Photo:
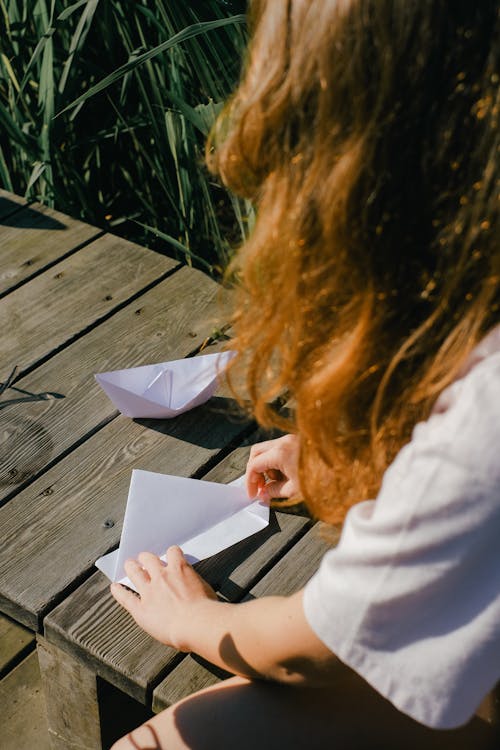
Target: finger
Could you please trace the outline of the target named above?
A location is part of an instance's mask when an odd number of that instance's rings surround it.
[[[134,617],[138,607],[140,604],[140,598],[131,591],[118,583],[111,583],[110,590],[112,595],[116,601]]]
[[[289,496],[285,492],[285,488],[288,483],[287,479],[280,481],[272,481],[268,482],[265,486],[260,492],[258,496],[260,500],[268,500],[272,498],[285,498]]]
[[[261,474],[270,470],[280,470],[282,463],[282,454],[278,447],[273,447],[268,450],[250,459],[246,467],[252,472],[255,472]]]
[[[271,449],[261,454],[250,460],[247,465],[246,480],[249,497],[255,497],[265,482],[265,473],[269,476],[276,476],[275,472],[279,472],[279,475],[282,476],[280,466],[281,463],[279,451],[276,447]]]
[[[135,587],[140,593],[150,581],[150,574],[135,560],[129,559],[125,561],[124,566],[125,571],[128,577]]]
[[[266,472],[268,479],[273,480],[279,481],[283,481],[283,476],[282,472],[278,469],[268,469]]]
[[[166,553],[166,557],[167,565],[172,569],[179,569],[183,565],[188,564],[186,560],[180,547],[175,545],[168,548]]]
[[[247,469],[245,479],[247,494],[249,498],[253,498],[257,497],[259,493],[264,486],[266,481],[264,474],[260,474],[252,471],[248,466]]]
[[[251,446],[250,453],[250,459],[272,448],[276,444],[277,440],[272,438],[271,440],[263,441],[255,444]]]
[[[141,565],[147,572],[150,578],[151,578],[161,572],[164,566],[158,556],[152,553],[148,552],[142,552],[138,555],[138,559]]]
[[[257,496],[265,481],[265,477],[258,474],[252,471],[253,464],[256,458],[256,457],[269,450],[275,442],[274,440],[270,440],[255,444],[251,447],[250,454],[245,473],[245,483],[248,497],[253,498]]]

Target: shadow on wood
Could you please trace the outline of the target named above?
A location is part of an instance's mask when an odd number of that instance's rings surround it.
[[[171,435],[193,445],[212,450],[219,448],[227,447],[227,431],[235,432],[232,425],[240,424],[243,432],[246,426],[250,429],[254,426],[241,411],[234,399],[222,397],[214,397],[207,403],[171,419],[133,419],[137,424],[165,435]]]
[[[67,228],[62,222],[33,208],[24,208],[21,216],[19,210],[19,205],[5,198],[0,198],[0,225],[27,228],[34,228],[48,230],[63,230]]]

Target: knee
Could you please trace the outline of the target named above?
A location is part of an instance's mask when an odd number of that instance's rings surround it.
[[[160,750],[160,745],[151,745],[151,737],[148,733],[146,737],[142,726],[141,726],[126,735],[115,742],[109,750],[139,750],[143,748],[151,748],[151,750],[156,747]]]
[[[110,750],[163,750],[167,747],[173,749],[180,750],[185,747],[178,735],[172,721],[169,708],[150,720],[132,731],[113,744]]]
[[[133,750],[133,745],[130,740],[128,735],[123,737],[113,744],[110,750]]]

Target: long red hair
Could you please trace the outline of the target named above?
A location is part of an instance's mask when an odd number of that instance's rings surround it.
[[[304,498],[315,516],[336,523],[353,502],[376,494],[385,468],[408,438],[416,421],[427,417],[438,394],[454,379],[473,346],[500,320],[499,181],[499,12],[497,0],[447,2],[443,0],[346,0],[333,2],[294,0],[253,0],[250,18],[252,35],[242,82],[214,129],[207,151],[209,164],[231,189],[254,200],[258,214],[253,234],[236,255],[229,271],[235,283],[234,337],[230,346],[239,353],[228,376],[260,423],[300,433],[302,440],[300,476]],[[270,404],[285,391],[295,402],[293,414],[285,419]]]

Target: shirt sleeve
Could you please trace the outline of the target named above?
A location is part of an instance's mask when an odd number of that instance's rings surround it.
[[[459,726],[471,718],[482,699],[500,678],[500,355],[484,361],[446,391],[429,420],[416,426],[410,443],[404,447],[386,473],[377,499],[356,504],[348,513],[339,545],[326,554],[318,571],[304,589],[304,608],[307,621],[318,636],[335,654],[403,712],[427,726],[446,729]]]

